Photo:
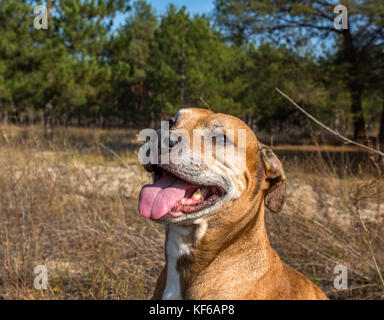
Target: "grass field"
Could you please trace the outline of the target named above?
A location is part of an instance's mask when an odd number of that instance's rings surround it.
[[[146,299],[150,297],[157,275],[164,264],[163,251],[164,234],[162,226],[145,220],[137,213],[137,197],[141,186],[151,180],[137,161],[136,132],[131,130],[113,129],[109,130],[72,128],[57,128],[51,142],[43,140],[41,127],[22,128],[11,126],[2,126],[0,132],[0,298],[7,299]],[[384,285],[382,281],[384,266],[384,182],[380,175],[381,163],[373,161],[373,169],[354,174],[339,174],[331,162],[319,154],[318,162],[305,164],[286,160],[284,164],[288,179],[288,197],[283,211],[277,214],[267,213],[266,222],[271,243],[284,261],[310,278],[322,288],[331,299],[384,299]],[[334,269],[340,263],[348,268],[348,290],[337,290],[333,287]],[[34,290],[35,265],[45,265],[48,269],[48,290]]]

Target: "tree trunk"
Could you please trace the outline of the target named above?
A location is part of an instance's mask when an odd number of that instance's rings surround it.
[[[365,137],[365,122],[362,109],[361,100],[361,88],[358,84],[354,84],[350,86],[351,98],[351,103],[352,101],[351,110],[353,119],[354,137],[356,139]]]
[[[345,61],[349,64],[348,69],[348,78],[347,82],[351,96],[351,108],[353,128],[353,132],[354,138],[361,138],[365,136],[365,122],[362,107],[361,96],[362,98],[362,86],[357,69],[358,69],[358,60],[356,50],[354,46],[352,36],[349,29],[343,29],[343,54]]]
[[[4,125],[8,125],[8,112],[6,109],[3,114],[3,123]]]
[[[156,120],[155,113],[153,110],[151,113],[151,117],[150,128],[155,128],[156,126]]]
[[[380,124],[379,135],[378,139],[379,137],[379,142],[383,144],[384,144],[384,101],[383,99],[382,106],[382,110]]]
[[[185,59],[185,50],[183,47],[181,50],[181,54],[180,71],[180,92],[181,106],[184,107],[185,105]]]
[[[52,101],[49,101],[45,106],[43,116],[44,135],[45,138],[50,139],[51,139],[52,135],[52,111],[53,107],[52,105]]]

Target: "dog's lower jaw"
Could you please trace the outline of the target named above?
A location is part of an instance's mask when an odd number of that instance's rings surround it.
[[[203,186],[213,186],[220,190],[222,195],[220,199],[210,207],[194,212],[186,213],[182,212],[179,216],[175,217],[169,214],[166,215],[154,221],[160,223],[186,225],[193,224],[196,220],[210,215],[220,211],[227,203],[237,199],[241,196],[246,180],[245,176],[231,174],[233,172],[223,164],[216,161],[215,171],[204,166],[204,164],[196,163],[191,162],[188,166],[169,164],[165,164],[159,163],[157,166],[162,170],[164,170],[180,179],[192,184]],[[152,172],[152,179],[155,183],[155,174]]]

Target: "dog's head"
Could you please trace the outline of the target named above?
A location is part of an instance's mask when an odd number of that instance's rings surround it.
[[[249,203],[257,197],[264,197],[265,204],[272,212],[281,211],[285,196],[285,179],[284,171],[280,162],[276,156],[270,149],[258,142],[254,133],[244,122],[235,117],[203,109],[189,108],[180,110],[169,122],[169,135],[168,128],[157,133],[154,139],[143,146],[141,154],[148,158],[143,168],[152,173],[153,184],[144,186],[140,192],[139,211],[143,216],[160,222],[173,223],[188,223],[202,217],[223,213],[228,209],[243,208],[244,203]]]

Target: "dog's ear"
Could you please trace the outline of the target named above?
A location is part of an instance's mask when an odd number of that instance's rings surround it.
[[[266,175],[266,179],[269,185],[265,192],[265,204],[268,209],[273,212],[278,212],[282,209],[286,195],[286,177],[281,163],[277,156],[273,153],[271,149],[260,143],[259,142],[259,147],[260,157],[264,165]]]

